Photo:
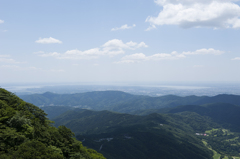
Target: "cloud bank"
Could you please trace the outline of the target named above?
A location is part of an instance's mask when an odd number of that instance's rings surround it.
[[[137,43],[132,41],[125,43],[121,40],[117,39],[112,39],[114,40],[110,40],[104,44],[99,48],[95,48],[83,51],[81,51],[77,49],[73,50],[69,50],[64,53],[53,52],[51,53],[45,53],[40,51],[40,52],[35,53],[42,57],[53,57],[59,59],[70,59],[74,60],[81,59],[92,59],[97,58],[104,55],[113,56],[120,54],[124,54],[125,52],[125,50],[135,50],[140,48],[144,48],[149,47],[143,42]]]
[[[151,30],[157,25],[177,25],[183,28],[200,27],[224,28],[240,28],[240,7],[235,2],[238,0],[155,0],[155,3],[162,7],[162,9],[157,17],[149,16],[145,21],[150,23],[150,27],[146,30]]]
[[[0,24],[3,23],[4,23],[4,21],[0,19]]]

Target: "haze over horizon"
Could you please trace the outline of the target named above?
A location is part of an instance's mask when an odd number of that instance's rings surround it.
[[[108,0],[100,1],[95,0],[85,1],[66,1],[62,0],[56,1],[32,1],[28,0],[18,1],[0,1],[0,83],[55,83],[91,82],[95,83],[113,82],[161,82],[165,81],[172,82],[240,82],[239,70],[240,66],[239,42],[240,36],[240,0],[215,0],[206,1],[198,0],[194,1],[188,0],[118,0],[112,1]]]

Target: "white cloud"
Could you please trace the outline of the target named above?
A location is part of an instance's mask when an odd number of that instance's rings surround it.
[[[3,23],[4,23],[4,21],[0,19],[0,24]]]
[[[122,58],[121,61],[115,63],[134,63],[143,61],[147,61],[152,60],[152,61],[163,60],[174,60],[179,59],[187,57],[186,56],[182,54],[178,54],[177,52],[173,52],[169,54],[167,53],[160,53],[154,54],[150,56],[146,56],[146,55],[142,53],[138,53],[130,55],[127,55]]]
[[[224,53],[224,51],[216,50],[212,48],[207,49],[203,48],[205,49],[200,49],[193,52],[184,52],[181,54],[186,55],[194,55],[203,54],[207,54],[220,55]]]
[[[144,31],[149,31],[157,28],[156,27],[156,26],[152,24]]]
[[[116,27],[111,29],[111,31],[123,30],[127,29],[131,29],[137,26],[134,24],[132,26],[128,26],[126,23],[125,25],[123,25],[120,27]]]
[[[94,59],[99,57],[100,56],[109,55],[107,56],[112,56],[125,53],[125,50],[135,50],[139,48],[144,48],[149,47],[143,42],[137,43],[132,41],[125,43],[121,40],[115,39],[111,40],[110,40],[103,45],[99,48],[95,48],[83,51],[81,51],[77,49],[73,50],[69,50],[64,53],[53,52],[51,53],[45,53],[41,51],[39,52],[35,52],[35,54],[37,54],[42,57],[54,57],[58,59],[74,59],[72,60],[81,59]]]
[[[155,54],[151,56],[149,56],[149,59],[152,60],[173,60],[185,58],[186,56],[182,54],[180,54],[174,51],[175,52],[173,52],[169,54],[165,53],[161,53]]]
[[[130,63],[139,62],[145,60],[147,60],[148,57],[146,55],[142,53],[134,53],[136,54],[128,55],[125,56],[120,60],[124,63]]]
[[[213,2],[222,2],[220,3],[229,2],[236,2],[240,0],[154,0],[156,4],[160,5],[161,6],[168,4],[179,4],[179,3],[187,5],[196,4],[194,3],[207,4]]]
[[[57,43],[61,44],[63,42],[59,40],[51,37],[47,38],[38,38],[40,39],[35,41],[36,43],[47,44]]]
[[[175,51],[174,51],[171,53],[160,53],[154,54],[150,56],[146,56],[146,55],[142,53],[138,53],[130,55],[127,55],[120,59],[122,60],[119,61],[114,63],[133,63],[145,61],[150,61],[167,60],[176,60],[186,58],[187,56],[194,55],[203,55],[207,54],[218,55],[225,53],[223,51],[215,50],[211,48],[209,49],[200,49],[193,52],[185,52],[179,53]]]
[[[236,57],[231,60],[240,60],[240,57]]]
[[[137,45],[137,48],[141,48],[142,47],[147,48],[149,46],[147,45],[143,42],[140,43]]]
[[[175,0],[155,0],[155,3],[163,7],[158,16],[156,17],[149,16],[146,20],[151,26],[146,30],[150,30],[152,26],[159,25],[177,25],[184,28],[197,27],[202,27],[225,28],[240,28],[240,6],[233,2],[236,1],[230,0]]]
[[[127,49],[134,50],[138,48],[145,47],[143,48],[149,47],[143,42],[139,43],[139,44],[135,42],[129,41],[131,42],[123,43],[123,41],[118,39],[112,39],[114,40],[110,40],[107,42],[102,46],[104,51],[109,50],[107,51],[112,50],[120,50]]]
[[[61,54],[56,52],[47,53],[40,51],[43,53],[38,53],[39,56],[44,57],[57,57]]]
[[[92,49],[84,51],[76,50],[78,49],[73,50],[69,50],[64,53],[60,53],[56,52],[46,53],[38,54],[39,56],[44,57],[53,57],[59,59],[70,59],[74,60],[81,59],[91,59],[98,58],[99,55],[100,57],[101,52],[100,52],[97,47],[96,49]]]

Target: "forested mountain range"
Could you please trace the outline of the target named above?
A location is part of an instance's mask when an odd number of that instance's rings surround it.
[[[212,120],[213,121],[220,124],[224,127],[233,130],[231,131],[235,131],[240,132],[240,123],[239,125],[240,119],[240,106],[230,104],[226,103],[215,103],[211,104],[207,104],[200,106],[191,106],[193,105],[181,106],[177,107],[170,110],[169,109],[169,113],[177,113],[186,111],[198,113],[199,115],[204,116],[210,117]]]
[[[0,89],[0,158],[3,159],[78,159],[82,158],[89,159],[104,159],[104,157],[92,149],[88,149],[81,144],[81,142],[77,141],[74,137],[74,133],[69,129],[64,126],[60,126],[57,128],[52,125],[52,121],[48,120],[44,111],[37,107],[32,104],[25,102],[13,94],[1,88]]]
[[[196,138],[194,129],[190,127],[190,126],[167,115],[155,114],[144,116],[138,116],[134,115],[117,113],[106,111],[95,111],[77,109],[71,110],[53,119],[56,126],[63,124],[77,134],[77,138],[89,147],[94,148],[110,159],[118,159],[123,158],[130,159],[165,158],[167,159],[172,158],[186,159],[191,158],[201,159],[206,158],[211,158],[212,154],[203,144],[200,140]],[[217,128],[219,125],[209,122],[211,126],[205,125],[202,127],[210,128],[214,126]]]
[[[151,109],[169,108],[174,107],[181,105],[200,105],[219,102],[227,103],[231,104],[240,105],[240,96],[236,95],[218,95],[213,97],[203,96],[199,97],[197,96],[193,96],[181,97],[172,95],[157,97],[134,95],[118,91],[97,91],[93,92],[70,94],[56,94],[48,92],[42,94],[38,94],[26,95],[20,96],[23,100],[34,104],[38,106],[58,105],[65,106],[77,106],[80,108],[95,110],[106,110],[124,113],[129,113],[136,114],[136,111]]]
[[[214,148],[220,155],[233,156],[239,156],[240,142],[239,137],[240,130],[239,121],[240,107],[235,105],[224,103],[212,103],[214,104],[198,105],[187,105],[164,109],[165,114],[161,114],[155,113],[143,116],[124,114],[106,111],[94,111],[82,109],[78,109],[70,110],[53,119],[56,126],[64,124],[77,134],[77,139],[81,140],[86,145],[104,154],[108,158],[129,158],[123,155],[127,154],[133,158],[157,158],[162,155],[168,158],[188,158],[190,157],[185,155],[193,155],[189,158],[211,158],[208,151],[202,146],[203,142],[208,144],[209,148]],[[155,147],[159,147],[162,151],[151,152]],[[167,154],[171,149],[175,150],[174,154]],[[200,156],[194,156],[198,148]],[[195,134],[204,134],[208,132],[208,136],[198,135]],[[190,145],[193,149],[188,149]],[[178,145],[178,143],[182,143],[182,145]]]
[[[234,131],[239,131],[240,133],[240,124],[239,126],[240,118],[240,106],[227,103],[209,103],[211,104],[197,105],[183,105],[172,108],[167,108],[151,110],[146,110],[136,111],[135,114],[141,115],[145,115],[153,113],[157,113],[168,114],[179,113],[188,111],[189,112],[194,112],[202,116],[206,117],[210,117],[213,121],[222,125],[226,128],[228,128]]]
[[[76,138],[88,147],[98,151],[104,155],[108,159],[137,159],[160,158],[167,159],[171,158],[184,159],[194,158],[198,159],[224,158],[224,156],[231,159],[233,155],[235,159],[238,159],[240,150],[240,128],[239,124],[240,120],[239,113],[240,115],[240,96],[234,95],[220,95],[212,97],[202,96],[203,97],[193,96],[182,97],[171,95],[159,97],[139,96],[117,91],[100,91],[94,92],[71,94],[54,94],[49,92],[42,94],[37,94],[21,96],[26,101],[39,105],[47,113],[49,118],[55,121],[55,127],[63,125],[69,128],[76,134]]]

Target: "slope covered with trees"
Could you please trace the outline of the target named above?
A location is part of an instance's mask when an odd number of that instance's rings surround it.
[[[177,158],[182,159],[197,158],[201,159],[208,158],[212,158],[214,152],[216,158],[227,156],[235,158],[239,156],[240,140],[240,128],[239,124],[240,118],[240,96],[234,95],[220,95],[212,97],[203,96],[199,97],[195,96],[181,97],[171,95],[159,97],[138,96],[116,91],[105,91],[101,92],[94,92],[64,95],[49,93],[24,96],[25,99],[31,102],[37,102],[43,105],[56,105],[42,107],[55,122],[55,126],[64,125],[69,128],[77,135],[77,139],[81,141],[87,146],[96,150],[105,156],[110,159],[128,159],[167,158]],[[91,111],[93,110],[103,110],[101,111]],[[70,106],[78,106],[78,108]],[[131,113],[129,114],[121,114],[123,113]]]
[[[186,159],[193,158],[200,159],[211,158],[212,154],[196,136],[193,128],[176,117],[172,117],[168,115],[154,114],[144,116],[140,116],[104,111],[95,111],[77,109],[71,110],[53,119],[56,125],[57,126],[62,124],[72,129],[77,135],[77,139],[81,141],[86,145],[100,152],[110,159],[122,159],[120,158],[130,159],[167,158],[165,159],[173,158]],[[217,128],[219,125],[212,123],[206,119],[209,125],[203,124],[204,130],[207,130],[213,126]],[[190,120],[197,122],[193,116]]]
[[[203,140],[203,141],[209,148],[213,150],[219,154],[224,158],[224,156],[236,156],[228,158],[236,158],[240,156],[240,124],[239,126],[240,118],[240,106],[224,103],[213,103],[211,104],[207,104],[199,106],[200,105],[189,105],[181,106],[173,108],[166,110],[165,108],[164,112],[173,117],[178,118],[178,120],[188,123],[191,127],[195,129],[198,134],[207,134],[205,135],[199,135],[199,138]],[[199,122],[194,122],[191,118],[195,118]]]
[[[160,109],[159,112],[164,112],[164,114],[153,113],[148,115],[142,116],[118,113],[106,111],[94,111],[82,109],[76,109],[68,111],[53,119],[56,121],[56,125],[65,125],[73,130],[77,134],[77,138],[89,147],[93,148],[104,154],[108,158],[128,158],[125,156],[131,156],[131,158],[156,158],[160,156],[168,158],[202,158],[206,157],[203,152],[207,153],[206,148],[222,156],[236,156],[232,158],[239,157],[240,139],[240,131],[239,120],[240,108],[239,106],[226,103],[211,103],[213,104],[197,105],[186,105],[170,108]],[[200,154],[203,156],[186,157],[187,154],[191,156],[194,152]],[[168,154],[168,152],[175,152],[172,154]],[[205,143],[206,147],[205,147],[201,144]],[[208,156],[207,158],[212,158]]]
[[[91,159],[105,159],[102,155],[91,149],[88,149],[82,145],[82,143],[73,138],[74,134],[72,131],[64,126],[60,126],[56,128],[52,125],[52,121],[48,120],[44,111],[33,105],[25,102],[13,94],[1,88],[0,89],[0,158],[9,159],[31,159],[35,158],[48,159],[78,159],[82,158]]]
[[[213,121],[218,124],[222,125],[222,127],[230,129],[235,132],[240,132],[240,124],[239,126],[240,118],[240,106],[230,104],[226,103],[214,103],[210,104],[207,104],[199,106],[200,105],[186,105],[173,108],[168,110],[167,113],[175,113],[190,112],[194,112],[202,116],[208,117]]]

